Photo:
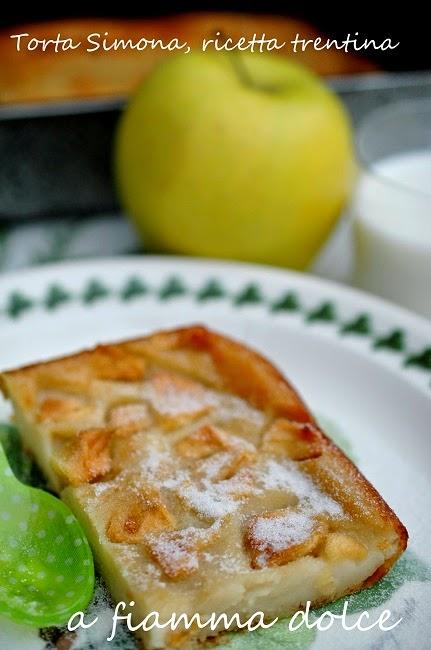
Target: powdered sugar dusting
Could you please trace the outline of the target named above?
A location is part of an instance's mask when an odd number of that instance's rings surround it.
[[[161,557],[173,565],[181,567],[183,571],[192,572],[198,568],[198,559],[197,555],[192,548],[192,541],[196,536],[196,529],[189,527],[181,531],[174,536],[168,533],[159,535],[153,542],[153,550]]]
[[[94,497],[98,498],[99,497],[112,486],[112,482],[100,482],[94,485]]]
[[[303,474],[291,460],[278,461],[270,458],[258,471],[258,482],[264,490],[276,490],[287,491],[298,497],[298,503],[296,507],[258,516],[252,521],[249,532],[252,545],[257,552],[256,561],[257,566],[262,567],[266,565],[270,556],[298,545],[310,538],[318,526],[318,515],[328,515],[334,518],[342,516],[343,511],[340,505],[330,497],[322,492],[307,475]]]
[[[169,454],[165,451],[159,449],[155,446],[150,445],[146,447],[145,453],[145,457],[141,460],[141,470],[144,475],[154,476],[160,469],[164,465],[168,462],[170,458]]]
[[[229,574],[235,574],[244,569],[248,570],[248,562],[245,562],[239,555],[235,555],[226,551],[222,554],[205,552],[202,552],[201,557],[204,561],[213,567],[215,566],[219,572]]]
[[[343,513],[341,506],[330,497],[322,492],[313,482],[310,478],[300,471],[292,461],[286,460],[282,462],[272,459],[268,459],[258,474],[258,481],[261,485],[263,489],[277,489],[291,492],[298,497],[299,502],[311,512],[314,514],[326,514],[335,517],[340,517]]]
[[[232,456],[231,452],[225,451],[221,451],[223,452],[216,453],[210,456],[199,464],[199,469],[206,478],[210,479],[214,479],[218,476],[225,465],[228,464]]]
[[[234,435],[229,436],[224,432],[217,429],[219,435],[225,446],[224,450],[214,453],[199,463],[199,472],[209,479],[215,479],[220,476],[222,470],[232,464],[236,458],[240,460],[242,455],[248,455],[251,460],[256,454],[256,449],[253,444],[244,439]]]
[[[212,519],[217,519],[225,516],[233,512],[237,509],[239,504],[229,497],[222,485],[215,483],[215,484],[205,481],[201,488],[193,485],[187,485],[180,490],[180,494],[198,514],[204,517]]]
[[[309,476],[301,471],[300,464],[287,458],[271,457],[257,449],[267,417],[241,399],[213,391],[191,379],[160,370],[143,386],[141,396],[157,415],[154,426],[139,435],[136,444],[136,461],[128,474],[128,482],[138,494],[144,485],[152,485],[173,515],[175,523],[172,530],[154,531],[146,535],[144,544],[148,569],[142,568],[142,557],[132,557],[132,547],[124,548],[131,576],[146,588],[156,585],[167,588],[170,579],[183,579],[199,570],[199,561],[205,562],[217,571],[233,574],[250,570],[251,553],[254,570],[271,564],[271,557],[278,553],[276,561],[285,562],[296,553],[309,553],[321,527],[319,516],[341,517],[344,511],[336,501],[321,491]],[[244,552],[244,537],[249,534],[249,553]],[[173,421],[173,426],[164,427],[164,415]],[[95,487],[99,496],[106,488],[102,484]],[[219,537],[223,554],[219,547],[210,547]],[[160,429],[157,424],[159,417],[162,421]],[[116,478],[110,484],[119,485]],[[231,532],[219,532],[222,527]],[[286,508],[286,503],[295,504]]]
[[[201,551],[210,544],[216,534],[218,527],[213,525],[208,528],[198,528],[191,526],[182,530],[166,532],[149,538],[149,544],[152,554],[155,556],[165,572],[172,578],[183,577],[196,571],[199,566],[199,556]]]
[[[218,423],[222,424],[227,421],[235,419],[245,421],[250,424],[259,429],[263,427],[266,419],[263,413],[250,405],[244,400],[235,396],[224,396],[217,410],[216,417]]]
[[[156,376],[152,382],[149,382],[144,385],[143,396],[158,413],[168,416],[176,416],[185,413],[194,413],[215,406],[217,403],[218,399],[214,391],[209,390],[194,382],[172,375],[162,374]]]
[[[278,517],[270,518],[260,517],[255,520],[253,527],[253,536],[257,546],[262,552],[259,564],[265,564],[266,556],[266,552],[278,552],[290,547],[301,543],[311,536],[315,525],[309,512],[301,511],[289,511]]]
[[[176,490],[186,483],[190,482],[190,475],[188,471],[184,470],[177,470],[174,474],[166,478],[161,482],[160,486],[162,489],[171,490],[175,491]]]

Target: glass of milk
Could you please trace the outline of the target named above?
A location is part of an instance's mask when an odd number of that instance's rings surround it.
[[[371,113],[358,132],[357,145],[359,159],[362,169],[353,203],[356,253],[355,283],[360,287],[396,302],[431,318],[431,98],[390,104]]]

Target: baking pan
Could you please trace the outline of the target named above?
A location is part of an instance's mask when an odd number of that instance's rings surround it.
[[[64,216],[94,215],[118,211],[111,166],[113,141],[116,124],[126,100],[118,99],[97,100],[0,107],[0,221],[5,222]],[[352,117],[353,124],[357,125],[367,112],[392,100],[431,97],[431,72],[412,73],[375,73],[326,79],[332,88],[340,95]]]

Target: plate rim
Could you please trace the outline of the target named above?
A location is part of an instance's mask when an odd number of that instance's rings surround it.
[[[215,298],[229,301],[231,307],[254,306],[259,305],[264,307],[268,316],[278,313],[301,316],[305,324],[335,325],[335,331],[341,338],[354,335],[370,342],[369,353],[383,348],[390,352],[397,353],[401,360],[400,369],[413,367],[428,379],[428,390],[431,385],[431,321],[395,304],[356,288],[309,274],[279,267],[226,260],[168,255],[125,255],[119,256],[71,260],[6,272],[0,276],[0,319],[10,324],[39,308],[49,314],[62,302],[78,303],[82,306],[93,301],[116,297],[126,303],[130,298],[111,286],[104,294],[99,293],[87,300],[84,292],[74,294],[50,305],[47,292],[54,287],[61,287],[61,283],[77,273],[84,277],[83,282],[88,284],[114,269],[122,269],[123,283],[142,273],[145,279],[145,270],[161,268],[161,282],[180,276],[182,271],[202,271],[201,291],[188,286],[164,296],[162,287],[141,292],[154,294],[161,300],[182,297],[186,294],[197,302],[204,302],[200,294],[204,284],[214,276],[222,281],[226,272],[237,272],[242,282],[242,293],[223,292]],[[313,308],[302,309],[302,304],[285,306],[268,294],[268,287],[263,288],[257,283],[273,279],[278,283],[285,281],[284,295],[300,292],[315,294],[316,304]],[[360,317],[373,323],[373,319],[381,319],[385,323],[386,331],[376,332],[370,323],[354,324]],[[350,313],[348,319],[343,321],[337,314],[337,307],[347,307]],[[257,294],[249,295],[245,293],[252,285],[257,286]],[[417,338],[415,345],[407,345],[406,341],[411,338]],[[45,299],[36,294],[38,290],[45,291]]]
[[[218,267],[222,270],[226,268],[242,270],[247,272],[264,273],[279,278],[292,278],[306,287],[315,288],[321,286],[337,293],[342,297],[355,296],[369,304],[371,307],[392,313],[395,318],[405,319],[415,328],[427,330],[431,340],[431,322],[427,318],[384,298],[378,296],[356,287],[308,273],[286,268],[263,264],[213,258],[170,255],[160,255],[133,254],[113,256],[88,257],[34,266],[3,272],[0,276],[0,292],[3,284],[11,281],[15,278],[25,280],[27,276],[32,280],[60,271],[66,272],[73,271],[80,267],[87,267],[91,270],[100,266],[120,266],[124,264],[154,265],[167,263],[178,264],[182,266],[201,266],[210,269]]]
[[[309,289],[320,294],[318,300],[333,300],[338,307],[347,301],[356,300],[356,311],[368,311],[372,317],[381,315],[385,321],[393,322],[409,332],[417,332],[424,338],[431,349],[431,322],[393,304],[354,288],[302,273],[269,266],[213,260],[172,256],[134,256],[103,257],[89,260],[83,259],[58,263],[12,271],[0,276],[0,320],[5,298],[22,285],[24,292],[40,300],[39,292],[44,293],[52,283],[62,284],[63,276],[75,273],[79,270],[82,275],[84,284],[97,275],[103,281],[104,275],[122,267],[123,273],[119,283],[125,283],[130,276],[142,274],[145,279],[145,269],[150,266],[154,269],[161,266],[160,281],[161,286],[169,277],[177,275],[181,278],[182,270],[193,268],[202,269],[201,286],[211,277],[219,273],[221,281],[226,273],[233,269],[240,269],[244,276],[239,283],[241,288],[250,282],[273,278],[286,279],[286,291],[297,290],[300,296]],[[272,321],[273,315],[269,309],[270,305],[264,301],[265,316]],[[229,293],[229,305],[235,307],[235,293]],[[407,374],[403,372],[403,364],[399,364],[398,371],[411,384]],[[374,357],[374,348],[370,344],[367,354]],[[188,298],[196,297],[196,289],[186,294]],[[5,321],[9,326],[16,321],[11,318]],[[332,338],[339,339],[339,330],[337,321],[337,332]],[[301,328],[306,325],[301,312]],[[72,303],[84,307],[81,302],[75,301]],[[369,342],[370,336],[361,337]],[[427,377],[431,380],[431,372],[427,372]],[[48,315],[48,311],[44,308],[43,315]],[[265,287],[261,288],[265,296]],[[248,305],[253,308],[253,302]]]

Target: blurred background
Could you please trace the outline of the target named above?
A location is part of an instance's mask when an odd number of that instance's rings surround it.
[[[431,275],[431,155],[431,53],[424,9],[414,3],[386,11],[372,3],[345,3],[267,2],[191,2],[137,3],[125,2],[110,11],[64,4],[48,11],[37,4],[25,11],[2,10],[0,26],[0,271],[71,258],[142,252],[183,253],[270,263],[316,273],[339,281],[353,283],[431,316],[431,302],[423,293]],[[125,178],[134,160],[126,141],[117,165],[115,140],[121,115],[141,84],[145,85],[165,55],[159,51],[102,52],[90,55],[81,50],[63,53],[17,52],[9,34],[27,32],[38,38],[70,35],[78,40],[91,32],[109,32],[110,37],[185,38],[194,44],[218,29],[234,37],[256,33],[289,40],[298,32],[305,38],[328,37],[341,40],[349,33],[380,42],[387,38],[400,45],[394,50],[367,49],[355,54],[330,49],[318,52],[311,49],[294,57],[288,48],[277,57],[293,60],[313,71],[343,106],[349,117],[356,171],[355,182],[347,184],[323,225],[316,214],[298,209],[299,227],[279,229],[296,247],[308,252],[300,260],[286,255],[263,253],[251,245],[245,250],[200,247],[197,238],[205,235],[190,231],[191,240],[174,245],[165,228],[178,228],[176,208],[172,208],[172,226],[166,205],[150,214],[149,200],[140,215],[143,200]],[[209,192],[219,192],[209,174],[199,179]],[[140,139],[139,126],[131,127],[120,139]],[[159,171],[153,166],[142,180],[142,188]],[[313,186],[312,163],[302,176]],[[412,259],[417,259],[420,244],[419,264],[412,273]],[[275,216],[288,222],[293,216],[287,213]],[[181,69],[171,85],[174,89],[181,79]],[[322,198],[321,214],[330,209]],[[166,112],[166,125],[176,117]],[[145,119],[145,107],[135,109]],[[410,156],[405,164],[398,158],[406,154]],[[163,234],[154,224],[163,221]],[[197,203],[190,212],[203,209]],[[172,204],[179,201],[173,193]]]

